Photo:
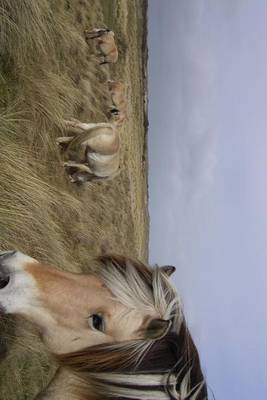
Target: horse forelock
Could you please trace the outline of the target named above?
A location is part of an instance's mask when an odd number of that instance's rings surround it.
[[[157,265],[153,268],[141,262],[130,259],[122,256],[112,255],[105,255],[97,258],[101,265],[97,270],[97,275],[101,278],[111,291],[116,298],[128,308],[143,310],[149,314],[157,314],[159,318],[166,320],[173,319],[174,330],[177,331],[181,322],[182,315],[180,303],[176,290],[168,278]]]
[[[170,399],[181,400],[202,400],[207,399],[207,391],[200,365],[198,353],[187,327],[175,289],[165,275],[161,273],[159,267],[152,268],[142,263],[127,259],[120,256],[100,256],[98,262],[102,268],[97,268],[97,273],[118,300],[127,306],[135,308],[142,307],[149,311],[156,310],[162,318],[172,320],[172,327],[165,336],[157,340],[143,339],[94,346],[71,353],[57,356],[60,364],[73,370],[80,377],[82,384],[78,391],[81,399],[118,399],[166,400]]]

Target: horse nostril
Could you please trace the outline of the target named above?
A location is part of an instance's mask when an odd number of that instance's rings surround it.
[[[5,259],[10,257],[14,255],[17,252],[14,250],[10,251],[0,251],[0,260],[1,262]]]
[[[8,276],[0,276],[0,290],[6,287],[8,284],[10,280],[10,277]]]

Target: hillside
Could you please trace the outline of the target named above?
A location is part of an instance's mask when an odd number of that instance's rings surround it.
[[[104,0],[100,1],[86,0],[0,0],[0,155],[0,244],[2,250],[15,248],[40,260],[70,271],[87,271],[89,258],[103,252],[121,253],[147,260],[148,256],[147,159],[146,132],[147,127],[146,50],[146,1]],[[121,174],[112,181],[92,182],[83,186],[71,185],[62,165],[62,156],[56,143],[56,138],[62,135],[62,120],[74,117],[83,122],[103,122],[109,120],[108,105],[109,98],[106,82],[109,78],[122,80],[128,83],[128,119],[120,132],[122,144]],[[23,322],[9,318],[1,319],[1,338],[2,359],[0,366],[0,398],[6,400],[33,399],[40,389],[45,386],[54,372],[50,358],[45,352],[34,330]],[[84,29],[107,26],[115,32],[119,53],[118,64],[99,66],[93,47],[84,41]]]

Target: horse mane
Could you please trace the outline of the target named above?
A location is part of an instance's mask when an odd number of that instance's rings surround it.
[[[161,273],[158,267],[153,269],[145,264],[120,256],[106,255],[98,258],[95,271],[104,281],[118,299],[126,304],[143,301],[148,308],[147,300],[152,301],[152,306],[162,313],[164,318],[169,317],[172,321],[172,325],[168,333],[163,337],[157,340],[145,339],[131,340],[118,343],[110,343],[93,346],[73,352],[56,356],[61,366],[70,369],[79,378],[80,384],[77,391],[81,399],[86,400],[114,399],[119,400],[142,400],[203,400],[207,399],[207,389],[201,369],[198,352],[186,325],[176,291],[165,274]],[[121,290],[124,286],[125,292],[116,292],[115,286]],[[131,299],[130,295],[136,297]]]

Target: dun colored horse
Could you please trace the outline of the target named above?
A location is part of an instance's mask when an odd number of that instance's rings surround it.
[[[201,369],[197,350],[188,331],[176,291],[170,280],[170,275],[176,268],[169,266],[153,268],[142,263],[120,256],[104,255],[90,262],[88,266],[89,274],[76,274],[57,270],[17,251],[0,252],[0,304],[5,313],[20,314],[37,326],[48,349],[53,353],[59,363],[58,372],[46,390],[37,397],[40,400],[101,400],[105,399],[160,400],[202,400],[207,399],[207,390]]]
[[[111,105],[110,110],[112,114],[116,116],[116,122],[118,126],[121,126],[125,120],[127,116],[127,104],[126,89],[126,85],[121,81],[108,80],[107,83],[111,98]]]
[[[58,137],[56,142],[65,149],[64,153],[68,160],[64,165],[71,177],[71,182],[83,182],[98,179],[111,179],[118,175],[120,170],[120,139],[118,133],[115,128],[115,124],[105,123],[83,123],[76,120],[64,121],[65,129],[66,133],[70,133],[72,136]]]
[[[102,57],[103,55],[103,61],[99,64],[116,63],[118,59],[118,50],[115,41],[114,36],[114,32],[108,29],[101,29],[95,28],[91,31],[87,30],[85,32],[85,36],[86,40],[90,40],[92,39],[95,41],[97,49],[99,52]]]

